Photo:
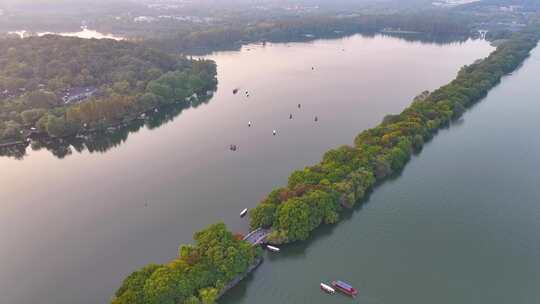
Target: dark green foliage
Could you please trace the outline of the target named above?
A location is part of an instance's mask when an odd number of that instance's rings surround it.
[[[428,36],[449,37],[467,37],[471,33],[468,24],[472,21],[466,17],[433,12],[433,14],[387,14],[383,15],[355,14],[351,16],[328,14],[318,14],[310,16],[294,16],[294,18],[269,18],[255,19],[247,25],[244,19],[241,23],[234,19],[224,23],[198,27],[182,26],[176,25],[168,31],[164,31],[160,26],[152,30],[152,24],[144,24],[145,43],[153,47],[173,51],[192,52],[198,50],[213,50],[238,47],[240,41],[246,42],[265,41],[276,42],[310,40],[315,37],[322,38],[340,37],[356,33],[363,33],[370,34],[389,28],[415,32]],[[131,24],[130,28],[142,26],[139,24]],[[148,35],[150,31],[153,35]]]
[[[270,237],[271,242],[289,242],[299,240],[304,240],[309,237],[309,233],[317,227],[323,222],[329,224],[337,222],[340,218],[338,213],[340,209],[338,194],[330,191],[312,190],[299,197],[293,197],[278,205],[273,225],[274,232]]]
[[[214,303],[220,289],[238,275],[243,274],[254,262],[258,253],[251,245],[233,236],[226,228],[224,224],[215,224],[202,231],[198,232],[194,235],[195,245],[180,246],[178,258],[165,265],[149,265],[133,273],[127,277],[112,299],[111,304],[167,304],[190,303]]]
[[[154,264],[150,264],[131,274],[124,280],[122,287],[117,290],[115,294],[115,299],[111,302],[114,304],[144,304],[144,294],[143,290],[145,283],[150,277],[160,266]]]
[[[132,43],[109,40],[83,39],[54,36],[47,36],[22,39],[2,39],[0,46],[0,142],[20,140],[33,126],[53,137],[72,135],[83,130],[101,129],[116,125],[135,118],[141,113],[157,107],[184,100],[195,94],[201,95],[216,88],[216,67],[213,62],[204,60],[189,60],[183,57],[169,55]],[[67,103],[62,99],[69,92],[87,90],[95,91],[91,96],[79,103],[73,102]]]
[[[251,219],[250,223],[252,226],[252,228],[262,227],[266,228],[272,226],[274,219],[274,215],[276,211],[276,204],[263,203],[257,207],[259,208],[251,209],[249,215]]]
[[[339,205],[349,207],[365,197],[366,191],[374,185],[376,181],[382,181],[392,175],[401,171],[409,160],[414,149],[419,151],[427,141],[441,128],[462,115],[465,110],[486,95],[489,89],[498,84],[502,76],[516,69],[525,59],[536,45],[540,35],[538,30],[531,29],[514,34],[485,59],[461,69],[456,79],[430,94],[417,99],[399,115],[388,115],[379,126],[362,132],[355,138],[353,147],[345,146],[327,152],[319,164],[292,173],[289,178],[287,187],[274,190],[256,208],[251,210],[250,215],[252,228],[273,226],[270,241],[274,243],[281,243],[307,239],[311,231],[323,223],[336,223],[339,219]]]

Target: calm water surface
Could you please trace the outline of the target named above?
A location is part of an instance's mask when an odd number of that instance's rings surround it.
[[[540,283],[540,156],[540,140],[537,135],[540,111],[538,77],[540,73],[540,49],[536,49],[522,69],[508,77],[479,104],[448,130],[444,130],[427,145],[419,157],[413,158],[400,177],[376,189],[367,202],[340,225],[320,231],[311,242],[282,248],[282,255],[269,257],[250,279],[231,292],[222,303],[230,304],[255,303],[374,303],[395,304],[439,303],[443,304],[464,303],[524,304],[540,302],[538,287]],[[348,281],[361,290],[357,301],[340,295],[329,296],[318,290],[318,282],[338,278]]]
[[[216,221],[224,221],[234,231],[247,232],[247,222],[237,217],[241,209],[251,207],[271,189],[284,183],[291,170],[317,162],[327,149],[351,142],[357,132],[377,124],[385,114],[399,112],[421,91],[438,87],[454,78],[459,67],[487,55],[492,49],[484,40],[444,45],[413,43],[394,38],[354,36],[346,39],[246,47],[238,52],[223,52],[209,56],[218,62],[219,89],[209,103],[183,111],[176,119],[156,129],[142,129],[114,148],[102,153],[76,152],[60,160],[46,150],[32,151],[22,160],[0,158],[0,242],[0,303],[21,304],[44,303],[67,304],[106,303],[127,273],[150,262],[164,262],[174,257],[179,243],[190,242],[192,233]],[[360,288],[365,302],[390,303],[428,299],[442,301],[454,300],[459,293],[501,299],[502,286],[512,283],[524,291],[537,273],[525,260],[538,249],[532,241],[537,223],[529,191],[537,170],[521,170],[527,157],[534,157],[509,137],[521,130],[510,122],[528,123],[502,110],[488,110],[497,106],[497,100],[483,104],[465,119],[472,121],[441,135],[405,171],[402,177],[376,191],[365,208],[331,231],[324,232],[307,247],[288,247],[278,260],[270,256],[251,282],[239,287],[223,302],[230,303],[322,303],[351,301],[338,296],[330,298],[318,292],[318,281],[338,277],[349,280]],[[528,118],[527,100],[502,96],[499,105]],[[498,91],[526,80],[530,64]],[[504,180],[524,191],[503,191]],[[501,258],[511,254],[511,264],[501,263]],[[240,146],[237,152],[228,151],[230,143]],[[527,144],[533,145],[535,138],[529,133]],[[489,132],[499,124],[505,131]],[[513,299],[520,295],[514,288]],[[231,94],[238,86],[240,94]]]

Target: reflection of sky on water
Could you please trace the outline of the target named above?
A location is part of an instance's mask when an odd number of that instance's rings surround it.
[[[422,90],[435,88],[453,79],[460,67],[488,54],[492,49],[485,41],[470,41],[445,45],[411,42],[389,37],[364,37],[357,35],[345,39],[321,40],[308,43],[270,44],[236,52],[221,52],[210,55],[218,64],[218,89],[210,101],[197,107],[183,110],[180,115],[155,128],[148,125],[124,138],[105,153],[94,153],[84,149],[60,160],[45,149],[34,151],[30,149],[24,159],[0,158],[0,241],[0,292],[2,303],[25,303],[86,304],[105,303],[129,272],[150,262],[164,262],[176,255],[178,244],[191,241],[192,233],[212,223],[223,221],[236,233],[248,230],[247,220],[238,218],[240,210],[252,207],[273,188],[286,183],[287,177],[293,169],[316,163],[328,149],[351,142],[360,131],[375,125],[387,114],[400,112]],[[272,291],[275,281],[264,284],[271,276],[256,274],[256,280]],[[240,147],[233,153],[227,148],[233,143]],[[241,88],[241,94],[231,93],[237,87]],[[320,292],[316,283],[313,292]],[[272,129],[279,131],[272,137]]]

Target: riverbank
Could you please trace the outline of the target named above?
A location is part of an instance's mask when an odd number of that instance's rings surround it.
[[[124,120],[101,126],[98,128],[88,128],[79,130],[77,134],[61,136],[50,136],[48,133],[35,131],[28,129],[23,130],[21,136],[26,140],[8,141],[0,144],[0,156],[11,156],[19,158],[23,157],[29,145],[36,142],[43,146],[51,147],[68,145],[71,143],[76,143],[85,142],[97,136],[107,136],[123,130],[129,131],[132,127],[140,122],[145,123],[155,120],[156,117],[167,117],[172,114],[174,116],[178,109],[186,109],[209,101],[213,95],[215,91],[208,91],[204,94],[201,94],[196,97],[189,97],[182,101],[178,101],[172,104],[160,105],[124,118]]]
[[[9,148],[19,146],[26,145],[27,147],[27,143],[23,141],[12,141],[8,142],[0,143],[0,148]]]
[[[18,67],[27,66],[33,68],[23,78],[12,78],[15,73],[5,66],[0,69],[0,78],[4,80],[0,97],[0,116],[6,118],[0,126],[0,139],[7,142],[18,141],[25,141],[30,134],[44,133],[53,138],[63,138],[94,130],[104,130],[135,119],[142,113],[186,99],[195,99],[215,90],[217,84],[215,63],[207,60],[194,60],[174,54],[168,54],[144,47],[138,44],[107,39],[100,40],[46,35],[42,37],[33,37],[26,39],[5,39],[0,46],[2,60],[11,62]],[[44,76],[47,63],[55,60],[64,64],[53,71],[55,74]],[[10,57],[6,54],[9,49],[18,49],[17,56]],[[70,70],[66,61],[75,62],[79,68]],[[47,49],[62,49],[65,53],[59,52],[48,54]],[[114,59],[122,57],[125,61],[120,64]],[[85,72],[91,71],[90,75],[82,76]],[[16,79],[15,85],[6,86],[11,83]],[[55,81],[61,77],[60,83]]]
[[[255,262],[251,265],[249,267],[244,273],[239,275],[224,286],[220,291],[217,296],[216,300],[217,300],[225,295],[227,291],[228,291],[236,286],[249,275],[262,264],[263,260],[263,256],[258,256],[260,257],[256,257]]]
[[[166,264],[160,265],[150,264],[134,272],[127,277],[111,301],[112,304],[152,304],[175,303],[213,303],[220,297],[236,285],[262,263],[262,251],[260,247],[254,246],[243,240],[243,236],[229,232],[223,223],[212,225],[205,229],[194,234],[195,244],[179,246],[178,257]]]

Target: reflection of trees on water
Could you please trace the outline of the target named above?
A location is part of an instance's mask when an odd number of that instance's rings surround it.
[[[419,42],[423,44],[436,44],[441,45],[457,43],[462,43],[466,42],[469,38],[479,38],[472,36],[454,35],[448,34],[445,35],[437,34],[438,35],[432,34],[416,33],[412,34],[390,33],[378,33],[378,35],[396,38],[409,42]]]
[[[37,138],[30,143],[30,148],[34,151],[39,151],[45,149],[49,151],[58,158],[62,159],[76,152],[81,153],[85,151],[92,153],[104,153],[123,144],[127,140],[130,133],[138,132],[141,128],[146,127],[151,130],[159,127],[174,120],[183,111],[190,108],[195,108],[210,101],[213,95],[212,94],[200,98],[196,101],[184,102],[160,108],[159,112],[148,112],[145,119],[137,119],[113,130],[102,131],[86,134],[83,136],[63,138]],[[26,154],[28,145],[22,144],[17,146],[7,147],[0,150],[0,156],[12,157],[18,159],[22,159]]]
[[[346,31],[337,33],[333,32],[320,34],[312,36],[299,35],[296,33],[290,36],[277,36],[261,37],[256,39],[245,41],[230,45],[221,46],[213,48],[207,48],[191,49],[188,53],[192,55],[201,56],[212,54],[214,52],[239,51],[246,45],[263,43],[263,47],[267,43],[310,43],[319,40],[344,39],[357,35],[368,38],[374,38],[378,36],[390,37],[400,39],[409,42],[418,42],[424,44],[435,44],[442,45],[465,42],[469,39],[473,39],[482,38],[477,34],[471,34],[465,35],[461,34],[407,33],[385,33],[378,31],[372,32],[366,31],[362,32],[354,31]]]
[[[17,159],[21,159],[25,156],[26,152],[27,145],[25,144],[19,144],[17,145],[5,147],[0,148],[0,156],[5,156],[12,157]]]
[[[268,42],[276,43],[303,42],[311,42],[323,39],[336,39],[347,38],[356,35],[361,35],[362,37],[373,38],[379,36],[397,38],[409,42],[419,42],[425,44],[437,44],[441,45],[466,42],[469,38],[478,38],[470,35],[446,34],[409,33],[400,33],[364,32],[350,32],[348,33],[331,33],[323,35],[311,37],[302,36],[298,37],[294,40],[283,38],[269,39]]]

